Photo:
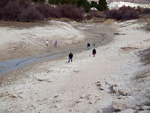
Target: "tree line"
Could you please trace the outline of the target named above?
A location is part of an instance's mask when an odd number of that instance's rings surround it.
[[[67,5],[65,4],[70,5],[74,5],[75,6],[84,8],[85,12],[89,12],[91,7],[94,7],[101,11],[103,11],[107,9],[108,7],[107,8],[107,4],[106,0],[100,0],[97,2],[93,1],[90,3],[86,0],[48,0],[49,5],[50,4],[57,5],[63,4]],[[37,3],[38,2],[45,2],[45,0],[32,0],[32,1]]]
[[[119,20],[124,20],[135,19],[140,17],[139,15],[144,13],[145,14],[150,14],[150,9],[148,8],[139,8],[137,9],[129,7],[125,7],[125,6],[118,9],[114,9],[110,10],[107,8],[107,4],[106,0],[100,0],[97,2],[92,1],[92,2],[89,3],[87,0],[49,0],[45,2],[45,0],[0,0],[0,20],[11,21],[23,21],[28,22],[41,21],[48,20],[54,18],[67,18],[72,20],[79,21],[91,19],[94,17],[99,18],[109,18]],[[94,7],[98,9],[98,11],[93,11],[89,9],[92,7]]]

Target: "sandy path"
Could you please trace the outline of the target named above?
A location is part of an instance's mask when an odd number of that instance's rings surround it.
[[[149,34],[146,32],[139,29],[142,26],[139,24],[133,24],[134,21],[131,21],[123,23],[117,23],[113,25],[120,30],[119,35],[116,35],[113,41],[100,47],[96,48],[97,52],[96,57],[92,57],[91,50],[93,49],[74,54],[73,62],[68,64],[67,61],[67,57],[50,62],[45,62],[37,64],[36,67],[33,67],[25,74],[29,77],[25,79],[19,79],[22,75],[18,77],[19,81],[17,81],[11,85],[7,86],[3,86],[0,90],[0,109],[2,113],[8,112],[23,113],[33,112],[50,113],[76,113],[74,112],[83,113],[112,113],[114,110],[111,103],[119,98],[132,99],[134,96],[130,87],[124,87],[129,85],[131,79],[135,74],[140,67],[139,57],[137,56],[136,52],[143,49],[148,48],[150,44],[149,39]],[[125,96],[124,93],[130,94]],[[135,105],[138,103],[134,103]]]

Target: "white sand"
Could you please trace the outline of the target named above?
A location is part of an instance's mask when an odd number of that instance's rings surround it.
[[[77,40],[80,41],[84,40],[85,37],[78,31],[75,29],[70,25],[64,22],[54,21],[50,21],[48,25],[45,26],[47,27],[40,27],[24,28],[25,29],[19,28],[17,29],[12,26],[13,27],[0,27],[1,30],[0,31],[1,36],[0,39],[0,46],[6,45],[6,43],[8,43],[12,42],[12,43],[17,41],[28,42],[32,43],[31,39],[32,40],[36,39],[34,38],[39,38],[39,40],[41,40],[42,45],[44,40],[46,44],[46,39],[47,39],[53,44],[55,40],[54,37],[56,37],[56,41],[57,39],[60,43],[62,40],[62,43],[64,39],[67,39],[69,44],[73,42],[73,41],[76,42]],[[7,36],[6,34],[7,32]]]
[[[128,7],[128,6],[136,8],[140,7],[145,8],[150,8],[150,4],[141,4],[128,2],[124,2],[120,1],[121,2],[112,1],[114,2],[110,2],[108,5],[108,8],[111,9],[117,9],[124,6]]]
[[[132,21],[121,23],[114,23],[115,26],[117,26],[120,33],[120,35],[116,35],[113,41],[103,46],[96,48],[97,52],[96,57],[91,56],[91,50],[82,52],[74,55],[73,62],[71,63],[67,63],[67,57],[64,57],[63,59],[50,62],[45,62],[35,68],[40,71],[35,74],[34,70],[27,73],[29,77],[26,79],[20,80],[9,86],[5,86],[0,89],[0,109],[1,113],[57,113],[76,113],[74,112],[83,113],[95,113],[104,111],[107,113],[112,113],[112,101],[117,99],[119,95],[111,93],[110,88],[113,85],[117,85],[120,89],[123,88],[126,92],[129,88],[124,87],[124,84],[130,82],[130,80],[138,70],[140,67],[139,57],[134,53],[140,50],[150,47],[150,41],[148,41],[150,38],[150,34],[144,31],[136,28],[140,27],[144,24],[132,24]],[[120,49],[125,47],[130,47],[130,49]],[[74,34],[78,34],[75,31]],[[101,84],[99,87],[99,81]],[[65,37],[67,35],[64,33]],[[39,32],[33,33],[35,34]]]
[[[49,50],[45,48],[46,41],[48,38],[49,44],[49,48],[52,48],[54,45],[56,39],[60,48],[68,45],[69,44],[77,43],[82,41],[85,40],[85,36],[78,30],[76,29],[68,23],[56,21],[51,21],[46,25],[33,27],[27,28],[17,28],[13,26],[11,27],[0,27],[1,30],[0,31],[1,36],[0,37],[0,51],[2,55],[0,57],[0,61],[3,61],[9,59],[17,58],[19,57],[32,56],[48,52],[50,49]]]

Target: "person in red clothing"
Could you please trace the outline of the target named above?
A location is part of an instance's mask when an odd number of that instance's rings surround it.
[[[93,55],[93,57],[95,57],[96,51],[96,49],[93,49],[92,53]]]

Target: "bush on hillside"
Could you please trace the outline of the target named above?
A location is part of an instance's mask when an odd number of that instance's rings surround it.
[[[9,0],[0,0],[0,8],[3,8],[6,4],[7,6],[7,2],[8,4]]]
[[[150,8],[145,8],[141,11],[146,14],[150,14]]]
[[[44,14],[42,15],[46,18],[52,17],[50,18],[57,18],[61,17],[61,15],[59,9],[57,7],[53,7],[47,4],[42,3],[38,3],[37,5],[36,3],[36,7],[38,11],[42,14]]]
[[[45,2],[45,0],[31,0],[34,2]]]
[[[18,0],[18,1],[20,5],[21,6],[25,8],[26,8],[31,4],[32,4],[30,0]]]
[[[82,20],[83,18],[83,13],[82,9],[72,5],[59,5],[58,7],[61,14],[61,17],[66,18],[72,19],[78,21]]]
[[[87,13],[86,18],[87,19],[89,20],[93,18],[94,17],[101,18],[101,16],[98,11],[91,11]]]
[[[44,20],[44,18],[42,14],[32,5],[31,5],[29,6],[28,7],[28,8],[24,10],[20,17],[20,20],[23,21],[29,22],[40,21]]]
[[[13,1],[9,1],[9,3],[2,8],[1,11],[1,18],[5,20],[9,20],[18,21],[23,9],[25,9],[18,3],[20,2]]]
[[[136,10],[136,9],[130,7],[126,7],[124,6],[122,7],[117,10],[113,9],[114,10],[108,10],[105,12],[106,16],[106,18],[114,19],[119,20],[126,20],[135,19],[139,18],[139,15],[137,11]]]
[[[136,11],[140,14],[142,13],[142,8],[141,7],[137,7]]]
[[[15,0],[11,1],[7,0],[5,0],[10,2],[5,2],[1,0],[0,0],[0,4],[1,3],[5,6],[0,7],[0,19],[6,20],[19,21],[24,21],[28,22],[39,21],[43,20],[47,18],[68,18],[73,20],[80,21],[83,19],[83,9],[76,6],[70,5],[63,5],[55,6],[55,7],[48,4],[42,3],[40,2],[32,4],[31,0]]]
[[[62,5],[74,5],[75,6],[84,8],[85,12],[88,12],[90,9],[90,2],[89,4],[88,0],[48,0],[49,3],[55,5],[59,5],[57,4]]]

